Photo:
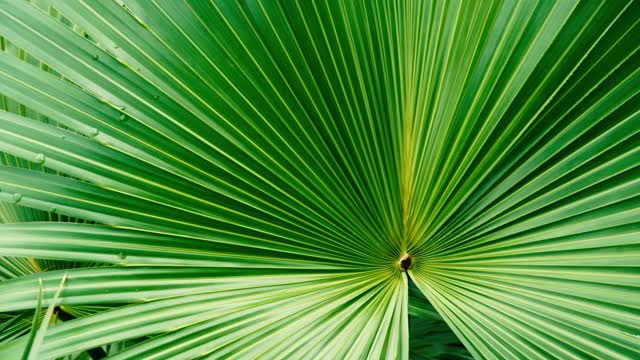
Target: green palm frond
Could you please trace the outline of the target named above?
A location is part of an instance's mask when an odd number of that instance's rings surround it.
[[[635,1],[284,1],[0,0],[0,223],[0,358],[24,353],[39,300],[51,319],[35,346],[40,359],[101,357],[96,351],[115,359],[267,358],[361,359],[578,358],[634,359],[640,356],[640,273],[640,7]],[[64,274],[68,274],[58,298],[54,295]]]

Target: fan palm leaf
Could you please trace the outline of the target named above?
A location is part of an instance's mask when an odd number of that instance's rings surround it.
[[[34,347],[41,359],[55,359],[102,347],[115,359],[266,358],[435,358],[441,355],[460,358],[637,358],[639,329],[640,197],[640,7],[634,1],[488,1],[334,1],[50,1],[0,0],[0,91],[6,104],[0,114],[0,151],[8,155],[0,168],[0,199],[6,224],[0,226],[0,255],[19,268],[33,258],[78,261],[84,267],[20,274],[0,283],[0,312],[15,314],[48,306],[49,318],[57,305],[77,310],[77,318],[43,326]],[[31,346],[28,333],[0,346],[6,355]],[[79,224],[16,215],[21,210],[56,220],[85,219]],[[469,351],[462,350],[446,323]],[[32,119],[24,109],[41,114]]]

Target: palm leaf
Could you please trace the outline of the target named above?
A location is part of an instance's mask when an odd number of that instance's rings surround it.
[[[640,187],[640,10],[634,1],[449,2],[389,1],[288,2],[284,1],[20,1],[0,0],[0,90],[6,111],[0,111],[0,215],[0,250],[2,275],[0,313],[24,314],[38,308],[38,278],[42,283],[42,306],[65,306],[79,318],[51,325],[37,351],[46,360],[104,347],[112,358],[435,358],[442,355],[452,358],[636,358],[638,334]],[[28,258],[76,261],[91,267],[56,270],[30,275]],[[0,346],[0,354],[15,354],[30,343],[26,335]],[[54,294],[62,273],[69,274],[57,305]],[[85,218],[90,224],[51,221]]]

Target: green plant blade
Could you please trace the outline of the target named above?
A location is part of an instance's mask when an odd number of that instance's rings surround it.
[[[171,331],[165,335],[153,339],[122,354],[123,357],[138,356],[166,358],[169,354],[178,358],[188,358],[213,352],[219,356],[233,352],[275,352],[280,340],[292,340],[290,329],[302,329],[312,323],[325,324],[326,328],[314,335],[314,341],[339,341],[343,352],[358,356],[380,357],[384,354],[400,357],[403,351],[399,332],[380,329],[401,327],[405,316],[401,310],[405,298],[401,277],[395,272],[390,279],[388,272],[378,272],[298,276],[292,275],[238,275],[235,279],[212,277],[212,281],[220,283],[217,289],[211,286],[206,293],[148,301],[154,297],[153,293],[139,292],[139,298],[145,298],[146,302],[70,321],[50,328],[40,353],[43,359],[54,358],[77,351],[128,338]],[[64,303],[72,304],[93,290],[80,283],[74,273],[83,274],[83,270],[69,270],[69,286],[65,288]],[[347,329],[368,324],[366,336],[360,337],[356,347],[349,346],[354,334]],[[139,285],[149,286],[148,279],[153,273],[153,269],[146,276],[140,271]],[[333,338],[334,327],[343,328],[346,337]],[[265,340],[249,348],[243,348],[245,343],[259,337]],[[133,288],[139,286],[132,277],[120,280]],[[315,345],[313,351],[327,351],[321,342]],[[303,338],[308,334],[296,330],[295,337]],[[176,338],[191,338],[189,342],[174,342]],[[114,281],[105,276],[104,284]],[[397,310],[381,312],[391,306]],[[361,314],[379,314],[371,318]],[[95,287],[94,294],[100,293],[100,287]],[[311,351],[307,348],[298,351]]]
[[[24,360],[29,360],[32,353],[37,355],[37,349],[33,351],[35,341],[38,331],[40,327],[39,321],[41,321],[40,316],[41,311],[42,307],[42,280],[38,278],[38,294],[37,303],[35,307],[35,312],[33,316],[33,321],[32,328],[26,341],[26,345],[23,353],[21,359]]]
[[[415,186],[410,250],[416,261],[409,275],[476,358],[637,358],[638,311],[638,213],[640,132],[638,34],[640,23],[636,4],[622,2],[613,7],[587,2],[539,3],[533,11],[511,20],[524,22],[519,32],[506,32],[503,41],[512,35],[522,37],[510,48],[493,47],[494,57],[467,74],[471,82],[466,94],[452,97],[467,105],[457,108],[446,107],[451,117],[439,112],[434,119],[437,131],[428,128],[415,135],[424,145],[416,149]],[[442,89],[434,89],[435,105],[447,100]],[[520,12],[528,5],[517,4],[513,11]]]
[[[63,276],[59,286],[50,304],[45,313],[41,324],[39,328],[35,333],[35,337],[31,338],[31,333],[30,338],[29,346],[27,347],[29,351],[25,351],[25,355],[27,360],[35,360],[40,357],[41,347],[50,322],[53,315],[54,309],[57,304],[65,282],[67,275],[66,272]],[[42,300],[39,298],[39,302]]]
[[[183,236],[172,236],[143,231],[127,230],[95,225],[40,223],[0,225],[0,248],[4,254],[15,256],[25,256],[30,255],[41,258],[62,259],[90,262],[95,261],[115,264],[138,265],[162,265],[212,267],[217,266],[247,268],[333,269],[363,268],[363,264],[322,257],[308,257],[301,255],[286,255],[281,252],[239,245],[221,244],[205,239],[190,238]]]

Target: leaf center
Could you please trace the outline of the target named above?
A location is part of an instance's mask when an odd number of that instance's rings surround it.
[[[407,253],[400,259],[398,264],[401,270],[402,271],[406,271],[412,267],[413,263],[412,258],[410,254]]]

